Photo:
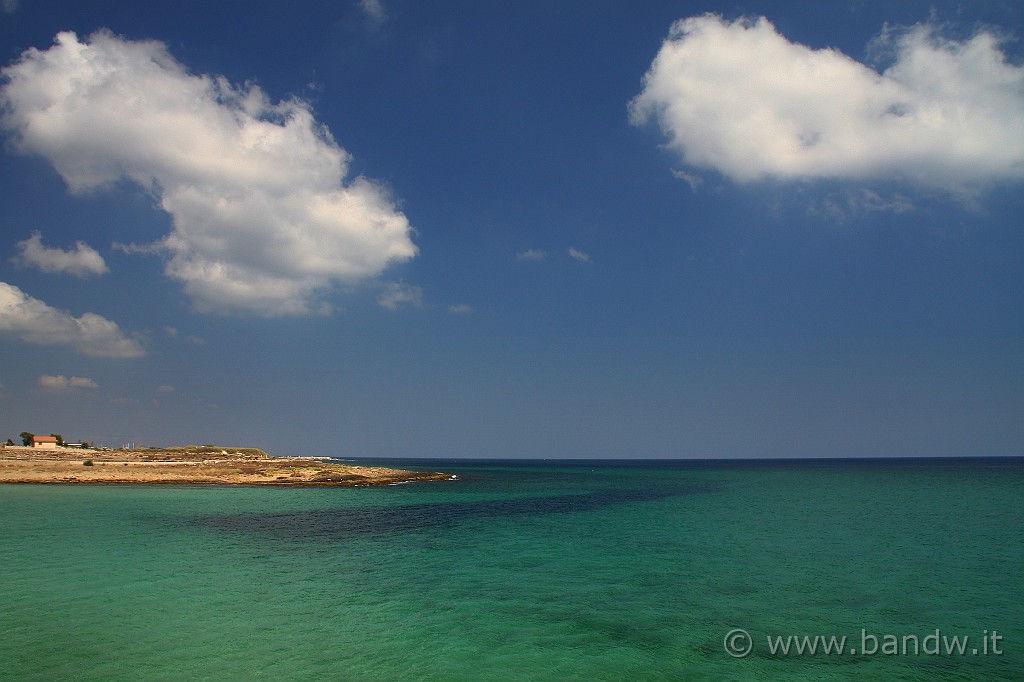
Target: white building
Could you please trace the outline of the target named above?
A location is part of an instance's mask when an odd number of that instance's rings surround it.
[[[32,439],[31,444],[33,448],[46,449],[57,449],[57,439],[53,436],[32,435]]]

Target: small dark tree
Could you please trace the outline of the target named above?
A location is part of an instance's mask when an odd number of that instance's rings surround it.
[[[6,442],[6,445],[11,446],[15,445],[14,444],[13,440],[9,438],[8,438]]]
[[[56,439],[56,442],[59,447],[63,447],[64,446],[64,442],[62,436],[59,434],[49,434]]]
[[[33,434],[28,432],[22,432],[20,435],[24,446],[29,446],[32,444],[32,440]]]

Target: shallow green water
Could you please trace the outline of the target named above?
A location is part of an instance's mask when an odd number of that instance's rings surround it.
[[[4,582],[0,604],[0,679],[538,680],[701,679],[1022,679],[1024,666],[1024,461],[962,461],[609,465],[605,463],[427,463],[460,476],[460,481],[375,488],[264,489],[173,486],[0,486],[0,565]],[[771,654],[766,636],[848,636],[843,655]],[[919,649],[938,628],[941,637],[972,637],[964,655],[928,655]],[[722,638],[735,627],[750,632],[753,650],[743,659],[726,654]],[[884,654],[885,635],[917,636],[919,655]],[[878,652],[860,654],[874,636]]]

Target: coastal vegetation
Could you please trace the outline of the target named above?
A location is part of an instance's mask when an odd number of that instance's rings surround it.
[[[163,457],[170,455],[187,458],[204,457],[230,456],[251,459],[271,459],[270,455],[259,448],[243,447],[228,447],[213,445],[188,445],[184,446],[166,447],[161,448],[153,447],[136,447],[131,450],[141,456],[152,455]]]

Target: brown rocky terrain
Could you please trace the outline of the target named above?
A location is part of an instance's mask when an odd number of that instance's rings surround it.
[[[67,449],[46,450],[18,446],[0,447],[0,483],[113,484],[207,484],[305,486],[344,486],[383,485],[416,481],[447,480],[452,476],[437,472],[423,472],[345,464],[329,461],[325,458],[299,458],[273,457],[259,449],[197,446],[124,450]]]

